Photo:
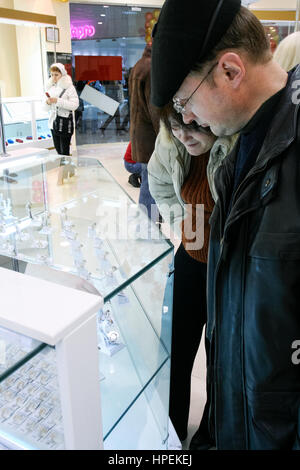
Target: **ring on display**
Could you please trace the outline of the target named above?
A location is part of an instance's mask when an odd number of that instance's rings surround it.
[[[111,332],[107,333],[107,337],[108,337],[110,343],[114,343],[118,341],[119,337],[119,333],[116,331],[109,331]]]

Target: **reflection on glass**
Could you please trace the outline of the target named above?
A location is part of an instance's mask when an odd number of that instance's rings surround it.
[[[50,139],[51,137],[51,132],[49,128],[48,123],[49,117],[47,111],[43,108],[43,104],[42,100],[34,102],[35,106],[36,126],[36,131],[37,139],[40,140]]]

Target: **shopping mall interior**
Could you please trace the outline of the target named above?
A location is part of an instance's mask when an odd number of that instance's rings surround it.
[[[130,140],[130,105],[128,85],[130,72],[152,40],[151,32],[159,17],[163,0],[104,1],[100,0],[0,0],[0,162],[0,250],[2,286],[9,282],[19,286],[15,292],[8,313],[0,316],[0,449],[95,449],[145,450],[188,449],[191,438],[198,429],[206,399],[206,359],[203,336],[194,364],[191,381],[191,399],[187,438],[181,442],[176,434],[168,415],[171,326],[167,325],[173,302],[167,298],[166,280],[170,274],[173,256],[181,242],[165,221],[154,226],[156,237],[139,239],[102,235],[114,217],[130,231],[147,225],[147,217],[138,210],[140,188],[132,185],[124,165],[124,156]],[[65,170],[57,154],[49,125],[49,115],[44,105],[51,63],[61,63],[72,78],[80,103],[73,114],[74,128],[71,144],[71,162]],[[299,27],[299,1],[262,0],[242,2],[262,21],[274,51],[280,41]],[[117,112],[112,114],[108,105],[98,105],[93,93],[118,102]],[[43,324],[37,320],[45,309],[52,320]],[[101,352],[99,373],[98,359],[91,346],[97,341]],[[30,404],[16,410],[16,402],[26,401],[26,394],[32,397]],[[27,321],[16,311],[29,312]],[[31,285],[22,284],[23,277],[32,280]],[[75,287],[79,297],[71,298]],[[13,277],[6,281],[7,270]],[[45,292],[44,298],[34,293]]]

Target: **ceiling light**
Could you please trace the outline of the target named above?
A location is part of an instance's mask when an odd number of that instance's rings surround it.
[[[104,24],[102,22],[98,22],[99,25]]]
[[[102,17],[103,17],[107,16],[104,14],[99,15]]]
[[[110,7],[106,5],[102,6],[105,8],[109,8]]]

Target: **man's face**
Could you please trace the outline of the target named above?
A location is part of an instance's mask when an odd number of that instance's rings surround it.
[[[232,135],[241,129],[244,125],[242,113],[242,102],[240,101],[238,92],[233,92],[230,81],[226,79],[226,75],[221,73],[218,77],[217,70],[214,75],[214,83],[207,79],[205,79],[205,75],[198,73],[190,73],[185,79],[175,96],[183,103],[188,100],[184,107],[183,116],[184,123],[189,123],[194,120],[200,125],[204,127],[209,127],[214,134],[218,136]],[[201,84],[197,90],[200,82]]]

